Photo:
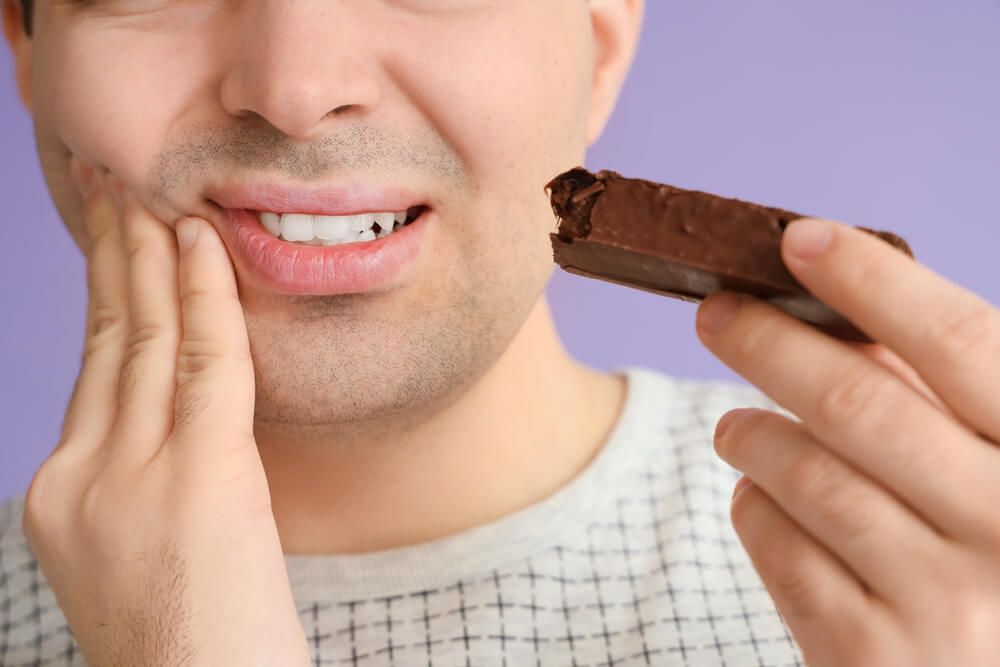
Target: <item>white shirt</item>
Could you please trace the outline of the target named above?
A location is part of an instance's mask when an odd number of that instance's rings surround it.
[[[802,657],[737,539],[729,521],[729,502],[738,474],[716,456],[711,443],[716,421],[729,408],[775,406],[755,389],[725,382],[677,380],[649,370],[630,368],[624,409],[608,440],[590,465],[567,485],[539,503],[494,522],[429,543],[369,554],[285,557],[293,592],[315,665],[460,667],[475,665],[611,667],[629,665],[752,666],[802,665]],[[23,493],[0,506],[0,667],[84,665],[60,610],[20,531]]]

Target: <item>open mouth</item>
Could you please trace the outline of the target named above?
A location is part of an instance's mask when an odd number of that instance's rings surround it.
[[[286,213],[258,212],[254,213],[264,229],[272,236],[290,243],[315,246],[333,246],[364,242],[384,238],[415,221],[426,210],[426,206],[415,206],[403,211],[391,212],[375,212],[341,216],[303,214],[299,213]]]
[[[397,280],[412,278],[416,261],[422,252],[436,216],[431,204],[420,203],[421,195],[404,188],[358,184],[344,184],[317,189],[292,188],[274,184],[241,182],[218,186],[204,198],[206,203],[220,214],[219,231],[237,270],[258,286],[278,293],[304,295],[330,295],[366,292],[383,288]]]

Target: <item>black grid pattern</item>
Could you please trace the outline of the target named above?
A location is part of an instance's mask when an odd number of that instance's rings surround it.
[[[634,461],[621,488],[600,489],[602,513],[580,518],[580,528],[544,550],[439,587],[415,587],[412,591],[345,600],[326,595],[296,601],[315,665],[540,666],[615,667],[626,665],[802,666],[800,654],[729,525],[728,500],[738,475],[715,457],[710,443],[715,421],[728,408],[749,405],[772,407],[765,398],[741,386],[715,382],[675,381],[656,375],[672,405],[640,414],[647,442],[634,442]],[[19,531],[22,496],[0,507],[0,667],[84,666],[54,599]]]

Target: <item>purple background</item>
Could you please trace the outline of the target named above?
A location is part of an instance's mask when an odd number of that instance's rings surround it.
[[[788,0],[670,2],[651,0],[636,65],[608,132],[590,154],[589,165],[878,228],[892,229],[906,236],[925,265],[999,304],[997,184],[1000,172],[1000,1],[846,0],[819,3]],[[0,498],[24,489],[57,440],[64,408],[78,368],[85,297],[84,264],[56,215],[40,174],[27,115],[17,103],[9,54],[0,55],[0,199],[6,203],[6,220],[0,227],[0,475]],[[694,335],[692,305],[557,272],[549,290],[561,334],[573,355],[601,369],[640,364],[683,376],[734,377],[700,347]]]

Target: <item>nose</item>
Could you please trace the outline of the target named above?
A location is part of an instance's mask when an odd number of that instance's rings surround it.
[[[364,39],[373,32],[349,7],[350,3],[309,0],[261,0],[245,4],[229,35],[231,60],[223,75],[220,92],[221,102],[227,112],[237,117],[260,116],[290,138],[307,141],[325,134],[336,117],[346,115],[363,116],[374,108],[381,94],[375,45]]]

